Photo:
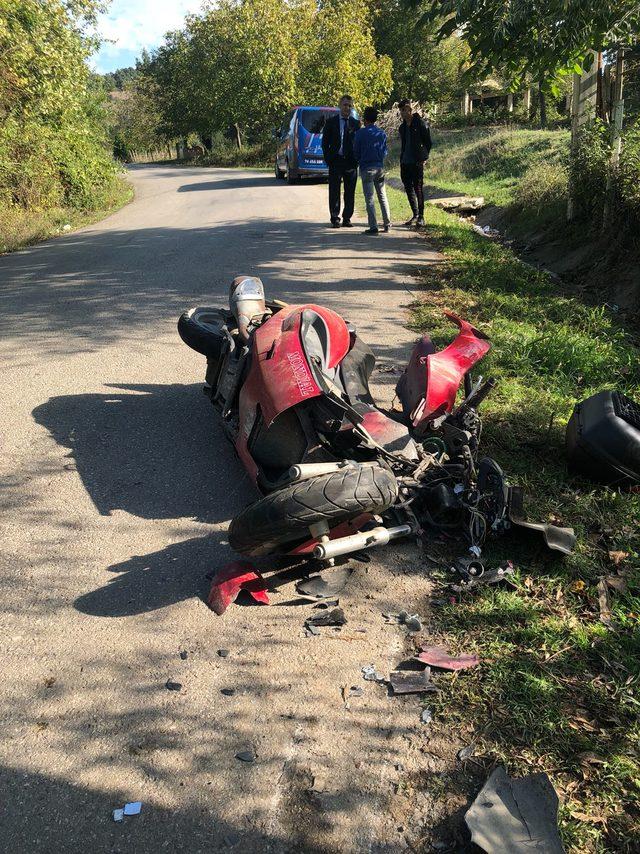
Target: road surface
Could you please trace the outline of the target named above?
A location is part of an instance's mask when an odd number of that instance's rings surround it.
[[[386,548],[368,565],[358,564],[342,600],[349,622],[339,634],[325,629],[321,637],[304,638],[301,626],[310,609],[297,602],[292,583],[280,582],[270,608],[233,606],[220,619],[205,606],[210,574],[232,557],[225,539],[228,520],[255,496],[201,393],[204,361],[181,343],[174,328],[180,311],[195,304],[224,304],[230,280],[239,273],[259,274],[271,297],[327,304],[353,321],[387,368],[403,361],[414,336],[404,327],[415,268],[437,259],[424,240],[399,230],[372,240],[356,229],[335,231],[327,228],[326,184],[285,185],[264,172],[142,166],[131,169],[136,201],[99,224],[0,259],[0,427],[2,434],[2,693],[0,705],[3,819],[0,828],[0,848],[5,854],[42,852],[401,851],[437,824],[438,808],[423,780],[445,768],[452,744],[439,749],[420,720],[417,699],[389,698],[383,687],[363,681],[359,668],[373,662],[386,676],[408,648],[403,629],[386,624],[381,613],[403,608],[422,611],[428,587],[419,551],[411,544]],[[111,820],[112,809],[140,799],[143,813],[118,824]],[[379,398],[389,402],[397,375],[385,371],[375,374]],[[344,703],[341,692],[352,685],[364,688],[364,696]],[[251,748],[257,758],[245,765],[235,755]],[[166,690],[167,679],[181,683],[180,691]]]

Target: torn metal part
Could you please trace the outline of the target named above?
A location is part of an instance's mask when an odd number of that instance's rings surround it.
[[[262,604],[269,604],[269,598],[266,591],[267,585],[258,571],[248,561],[235,561],[228,564],[219,571],[214,578],[208,599],[208,604],[216,614],[222,615],[230,604],[234,602],[241,590],[246,590],[255,601]]]
[[[335,598],[345,587],[353,571],[352,567],[339,567],[312,576],[297,583],[295,586],[298,593],[304,596],[315,599],[322,599]]]
[[[512,578],[514,574],[514,566],[511,561],[507,561],[495,569],[491,570],[484,570],[479,574],[466,575],[457,565],[451,568],[460,575],[460,583],[451,585],[451,589],[456,592],[460,592],[480,586],[497,584],[503,582],[509,583],[513,586]]]
[[[305,637],[317,636],[321,635],[320,629],[316,626],[312,624],[305,627]]]
[[[476,666],[481,662],[478,656],[472,655],[451,656],[443,647],[437,646],[423,646],[416,657],[420,661],[436,668],[455,671],[470,668]]]
[[[502,854],[529,854],[532,850],[548,854],[565,854],[557,826],[558,810],[558,797],[547,775],[540,773],[517,779],[510,778],[503,767],[499,766],[492,773],[465,816],[465,821],[471,833],[472,841],[488,854],[495,852]]]
[[[576,536],[572,528],[560,527],[550,524],[529,522],[525,520],[523,505],[524,499],[524,493],[522,488],[518,486],[509,486],[508,517],[511,523],[517,526],[542,533],[548,547],[564,554],[570,554],[575,546]]]
[[[340,626],[346,624],[347,620],[342,608],[337,607],[312,617],[307,618],[304,625],[308,628],[312,626]]]
[[[339,605],[339,599],[333,599],[331,600],[324,600],[320,601],[313,605],[313,609],[324,609],[333,608]]]
[[[361,671],[365,680],[368,681],[384,682],[386,681],[383,675],[376,671],[374,665],[369,665],[362,667]]]
[[[436,686],[430,679],[430,668],[428,667],[420,671],[414,670],[396,671],[390,672],[389,681],[395,694],[419,693],[438,690]]]

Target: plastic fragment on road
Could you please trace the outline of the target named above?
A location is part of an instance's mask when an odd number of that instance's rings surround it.
[[[182,683],[176,682],[168,679],[165,684],[166,688],[171,691],[180,691],[182,687]]]
[[[324,626],[340,626],[346,624],[347,620],[345,616],[342,608],[337,607],[327,611],[325,611],[315,616],[310,617],[305,620],[305,624],[306,628]]]
[[[131,816],[140,814],[142,807],[142,802],[131,802],[124,805],[123,811],[125,816]]]
[[[433,719],[433,714],[431,708],[425,708],[421,713],[420,719],[423,724],[430,724]]]
[[[241,751],[235,754],[235,758],[242,762],[247,763],[251,763],[255,761],[256,756],[253,750],[247,750]]]
[[[510,778],[503,767],[499,766],[492,773],[465,816],[465,821],[471,833],[472,842],[486,852],[500,852],[504,854],[529,854],[532,850],[548,854],[565,854],[558,830],[558,797],[547,775],[540,773],[517,779]]]
[[[113,810],[113,820],[116,822],[122,822],[124,817],[124,809],[120,808]]]
[[[263,604],[270,604],[265,581],[260,574],[248,561],[233,561],[225,566],[215,575],[207,601],[210,608],[218,615],[222,615],[230,604],[234,602],[241,590],[245,590],[257,602]]]
[[[430,679],[430,668],[418,671],[414,670],[394,671],[390,673],[389,680],[395,694],[420,693],[428,691],[438,691],[437,687]]]
[[[436,668],[455,671],[466,669],[477,666],[480,662],[479,656],[471,655],[451,656],[443,647],[437,646],[423,646],[416,657],[419,661]]]
[[[416,614],[409,615],[407,611],[402,610],[398,614],[390,613],[384,613],[383,615],[388,622],[403,625],[411,632],[417,632],[422,630],[422,623],[420,617]]]
[[[298,593],[304,596],[315,599],[320,599],[335,598],[345,587],[353,571],[352,567],[341,567],[320,573],[298,582],[295,586]]]
[[[361,668],[361,671],[366,682],[367,681],[384,682],[386,681],[383,675],[376,671],[374,665],[368,665]]]

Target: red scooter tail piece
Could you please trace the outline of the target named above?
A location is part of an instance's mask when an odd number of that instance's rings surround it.
[[[234,602],[241,590],[246,590],[255,601],[262,604],[270,604],[265,581],[255,568],[247,561],[234,561],[224,566],[215,576],[208,598],[208,604],[216,614],[222,615],[230,604]]]
[[[415,347],[405,373],[398,384],[397,393],[402,401],[405,412],[409,416],[414,427],[453,411],[458,389],[465,375],[489,350],[491,345],[486,336],[466,321],[451,312],[445,312],[446,316],[458,325],[460,332],[451,344],[439,352],[433,352],[433,345],[427,335]]]

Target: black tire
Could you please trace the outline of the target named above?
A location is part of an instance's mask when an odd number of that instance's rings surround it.
[[[277,158],[276,156],[275,163],[275,169],[274,167],[275,174],[275,178],[278,180],[283,180],[285,177],[285,173],[279,168]]]
[[[354,466],[340,471],[314,478],[279,489],[250,505],[232,520],[229,530],[229,543],[234,550],[246,556],[257,556],[286,553],[292,548],[310,538],[309,527],[321,521],[327,521],[331,527],[355,517],[364,512],[380,513],[392,505],[397,496],[398,488],[395,477],[390,470],[376,464]]]
[[[199,318],[205,318],[210,314],[214,314],[214,310],[196,308],[183,313],[180,317],[178,323],[178,331],[181,338],[189,347],[210,359],[218,359],[221,354],[226,337],[222,329],[216,330],[211,324],[205,325]],[[229,321],[233,317],[229,315]]]
[[[297,170],[291,169],[288,159],[286,163],[285,177],[288,184],[293,186],[299,182],[299,176]]]

